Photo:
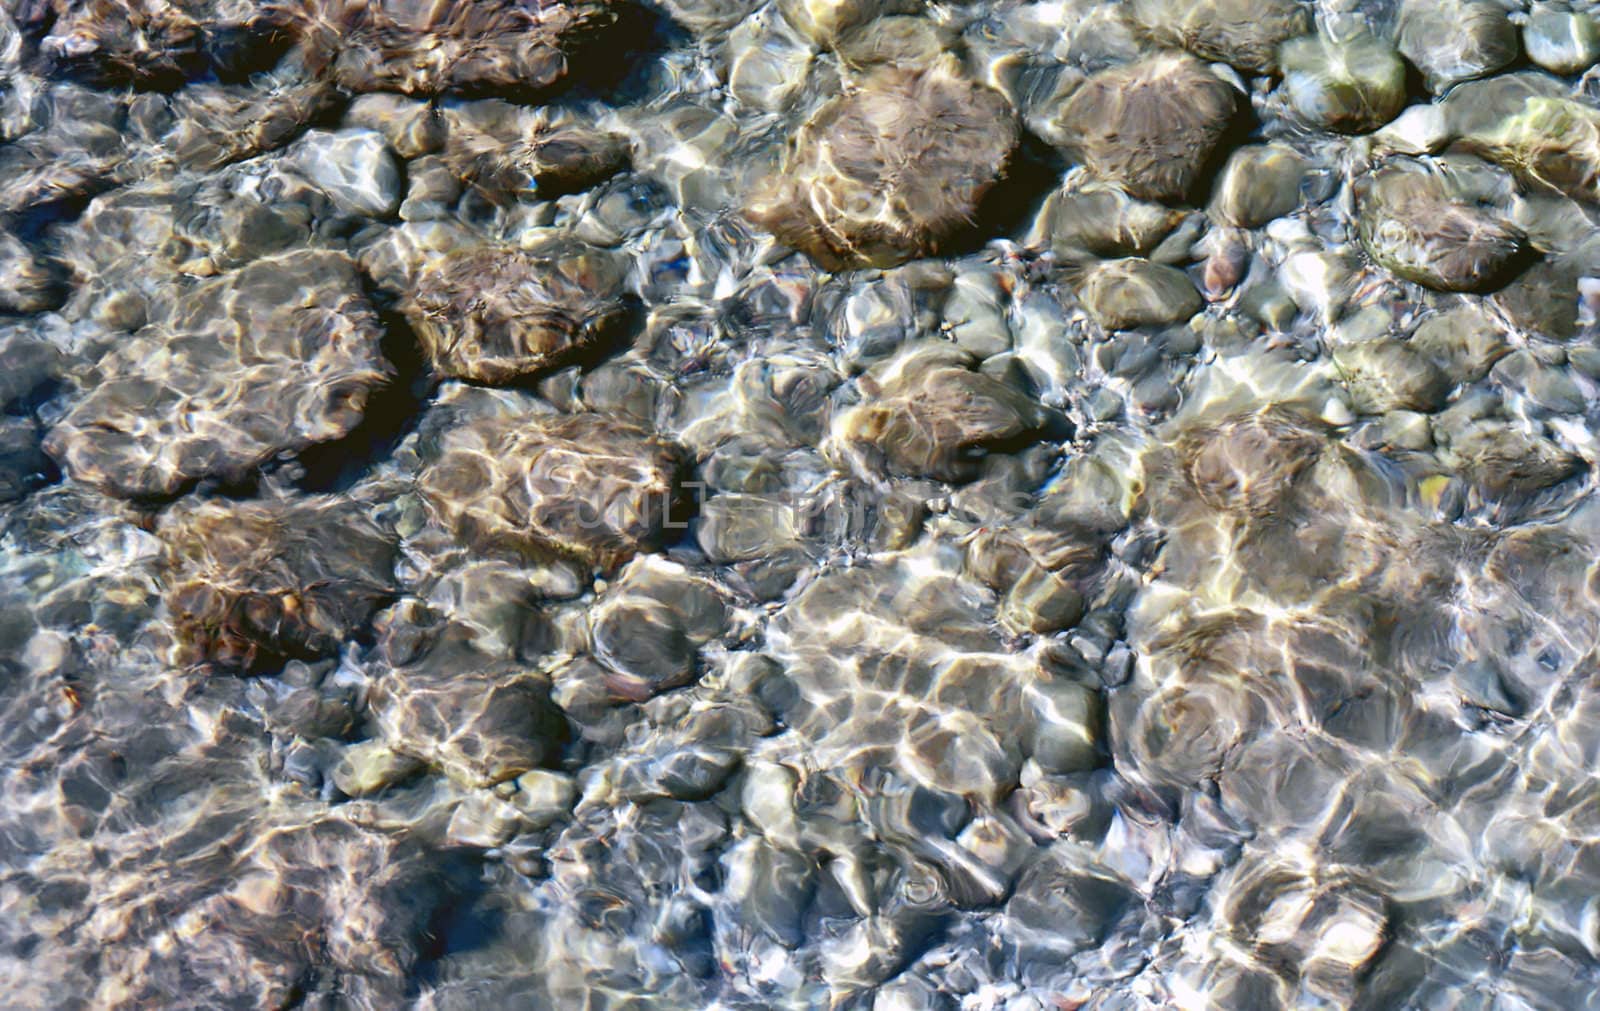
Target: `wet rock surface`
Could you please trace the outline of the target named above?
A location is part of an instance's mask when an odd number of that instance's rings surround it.
[[[240,479],[274,455],[344,436],[359,423],[370,392],[386,383],[392,370],[380,351],[381,329],[350,258],[331,253],[293,252],[255,263],[185,291],[151,324],[121,341],[97,362],[82,393],[46,438],[45,448],[76,478],[124,496],[169,496],[201,477]]]
[[[503,382],[543,370],[602,340],[625,316],[626,304],[613,294],[617,270],[600,257],[578,251],[567,257],[536,258],[516,249],[492,247],[451,252],[424,267],[403,307],[434,369],[442,375],[490,383]]]
[[[1057,125],[1073,150],[1094,173],[1123,187],[1133,196],[1154,201],[1182,202],[1194,185],[1204,163],[1227,128],[1238,104],[1233,89],[1192,56],[1158,55],[1126,66],[1104,70],[1087,80],[1063,106]]]
[[[668,518],[678,478],[676,452],[670,444],[635,425],[592,414],[491,417],[444,433],[436,456],[419,477],[419,487],[434,511],[461,536],[484,547],[569,554],[602,567],[613,567],[654,541]]]
[[[1592,3],[1083,0],[1064,4],[673,0],[667,4],[17,0],[0,5],[0,971],[14,1007],[1056,1008],[1590,1007],[1595,971],[1590,788],[1596,750],[1596,399],[1600,397],[1600,153]]]
[[[855,91],[824,106],[799,131],[786,165],[752,206],[753,217],[789,244],[806,251],[825,267],[888,266],[913,257],[935,253],[971,222],[985,193],[1004,176],[1017,136],[1012,113],[998,93],[953,76],[941,68],[923,72],[888,68],[873,72]]]

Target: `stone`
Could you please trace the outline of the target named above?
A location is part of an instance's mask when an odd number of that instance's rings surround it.
[[[57,275],[48,262],[37,256],[19,238],[0,230],[0,311],[23,314],[29,314],[57,307],[62,301],[64,290]]]
[[[442,375],[489,383],[504,383],[551,368],[606,338],[626,315],[627,304],[616,294],[619,268],[612,260],[581,249],[564,256],[536,256],[511,247],[483,246],[453,251],[426,262],[400,305],[432,365]]]
[[[1333,352],[1333,360],[1345,379],[1353,408],[1363,414],[1382,414],[1396,410],[1431,412],[1442,406],[1452,387],[1450,380],[1440,368],[1422,354],[1400,341],[1381,339],[1340,347]]]
[[[699,673],[696,667],[698,649],[726,629],[727,606],[712,583],[691,575],[684,567],[648,556],[631,562],[619,575],[595,610],[592,631],[595,654],[614,672],[605,678],[607,687],[617,699],[642,702],[663,691],[690,683]]]
[[[1046,198],[1027,241],[1030,248],[1047,248],[1063,259],[1080,260],[1101,257],[1143,256],[1149,254],[1183,219],[1184,213],[1156,203],[1134,199],[1118,186],[1095,182],[1058,191]]]
[[[1422,73],[1429,88],[1437,95],[1460,82],[1488,75],[1505,67],[1517,58],[1519,51],[1518,34],[1505,9],[1489,0],[1403,0],[1399,10],[1397,47]]]
[[[273,5],[232,3],[227,0],[146,0],[136,5],[105,0],[38,0],[10,5],[20,29],[38,39],[39,52],[52,72],[78,77],[100,86],[128,85],[168,91],[208,71],[234,78],[269,65],[283,52],[283,40],[277,37],[277,11]]]
[[[1363,35],[1337,42],[1319,34],[1286,42],[1281,51],[1285,89],[1295,113],[1314,127],[1351,134],[1373,131],[1394,119],[1407,104],[1405,60],[1388,44],[1373,36]]]
[[[443,112],[432,103],[397,94],[381,93],[360,94],[349,105],[345,112],[343,125],[348,128],[375,130],[383,136],[398,157],[409,161],[438,151],[445,146],[449,133]]]
[[[55,387],[67,374],[71,361],[54,343],[22,326],[0,327],[0,360],[6,364],[0,371],[0,413],[29,413],[52,393]]]
[[[349,498],[315,496],[291,499],[184,501],[163,516],[157,532],[164,545],[165,599],[175,634],[174,659],[183,664],[206,662],[250,671],[283,659],[329,656],[368,621],[393,590],[396,538],[369,519],[359,504]]]
[[[463,629],[450,626],[427,629],[420,647],[408,643],[402,652],[385,648],[385,658],[392,664],[377,677],[371,689],[371,708],[389,749],[439,768],[460,784],[478,789],[518,778],[554,756],[567,735],[565,722],[551,698],[549,678],[514,662],[497,660],[474,649]],[[396,616],[403,621],[413,618],[409,609],[401,608]]]
[[[47,435],[44,448],[75,478],[123,497],[169,497],[201,477],[240,480],[270,458],[344,436],[360,422],[370,393],[388,383],[392,370],[381,351],[382,328],[364,294],[354,263],[343,254],[306,250],[260,259],[231,274],[200,284],[175,299],[162,318],[116,345],[84,379],[86,388]]]
[[[453,139],[445,155],[463,182],[497,203],[505,203],[523,196],[544,200],[589,189],[628,167],[631,147],[624,137],[573,124],[564,126],[484,132]]]
[[[17,500],[44,482],[50,461],[41,448],[42,434],[32,418],[0,415],[0,503]]]
[[[437,452],[417,482],[434,512],[465,542],[478,547],[563,555],[603,568],[614,568],[654,542],[668,516],[679,483],[679,456],[675,445],[633,425],[592,414],[489,417],[448,429],[439,439]]]
[[[1490,129],[1463,137],[1462,145],[1509,170],[1525,185],[1555,190],[1577,200],[1600,203],[1600,111],[1572,99],[1535,95],[1525,98],[1521,110]]]
[[[424,767],[420,760],[394,751],[379,739],[359,742],[346,747],[331,772],[332,781],[339,790],[348,796],[358,798],[369,796],[406,779]]]
[[[798,131],[780,172],[765,182],[749,206],[750,217],[785,243],[806,253],[828,270],[893,265],[939,252],[971,228],[985,195],[1005,174],[1019,135],[1014,116],[1002,95],[939,68],[915,71],[885,66],[867,74],[856,89],[825,104]]]
[[[286,159],[293,167],[325,192],[340,211],[359,217],[387,217],[395,213],[402,195],[402,177],[400,167],[385,138],[375,130],[351,129],[337,132],[311,130],[287,152]]]
[[[250,85],[194,83],[169,98],[172,126],[161,137],[162,146],[172,152],[183,166],[202,171],[210,171],[279,148],[296,138],[308,123],[334,109],[339,98],[335,90],[324,82],[303,80],[292,74],[263,76]]]
[[[1470,423],[1463,431],[1446,437],[1436,428],[1435,437],[1445,448],[1440,457],[1452,466],[1457,467],[1496,496],[1530,494],[1555,485],[1585,471],[1584,461],[1541,434],[1512,423],[1489,418]]]
[[[1059,132],[1068,139],[1072,153],[1099,177],[1119,184],[1137,199],[1181,203],[1197,182],[1201,169],[1226,131],[1238,107],[1235,91],[1198,60],[1187,55],[1159,54],[1126,65],[1103,70],[1089,78],[1068,99],[1055,122]]]
[[[1203,502],[1215,510],[1249,516],[1267,516],[1277,509],[1302,471],[1320,455],[1322,439],[1300,420],[1278,410],[1265,410],[1196,426],[1184,432],[1177,442],[1186,477]]]
[[[1297,0],[1132,0],[1124,5],[1125,15],[1148,39],[1162,46],[1186,49],[1205,60],[1229,63],[1243,73],[1272,74],[1278,71],[1278,47],[1283,41],[1306,33],[1311,27],[1310,12]]]
[[[1235,150],[1225,164],[1210,203],[1209,213],[1224,224],[1244,228],[1259,227],[1296,209],[1302,202],[1301,185],[1309,168],[1304,159],[1291,149],[1275,145],[1248,145]]]
[[[1482,379],[1493,365],[1511,349],[1506,336],[1485,314],[1465,305],[1426,317],[1418,325],[1409,344],[1416,350],[1426,355],[1442,369],[1452,384],[1472,383]]]
[[[1591,15],[1541,3],[1534,6],[1523,28],[1523,46],[1533,63],[1554,73],[1565,75],[1581,74],[1600,60],[1600,26]]]
[[[1044,773],[1054,775],[1083,771],[1101,763],[1099,748],[1103,722],[1099,696],[1092,690],[1077,683],[1057,678],[1036,680],[1024,694],[1024,715],[1022,729],[1024,750]]]
[[[1495,197],[1504,202],[1511,188],[1471,166],[1456,172],[1451,165],[1395,159],[1363,181],[1358,188],[1359,234],[1363,246],[1374,260],[1403,278],[1440,291],[1479,291],[1502,284],[1522,248],[1523,234],[1495,204]]]
[[[569,70],[569,57],[581,42],[617,21],[612,5],[596,0],[579,0],[533,5],[507,0],[420,6],[399,0],[290,0],[284,4],[290,26],[297,31],[310,68],[353,92],[394,91],[410,95],[505,93],[533,95],[559,82]]]
[[[1099,263],[1087,271],[1079,287],[1079,297],[1091,317],[1107,331],[1139,327],[1172,325],[1188,319],[1203,308],[1201,296],[1187,276],[1175,268],[1134,258]]]
[[[919,0],[779,0],[778,9],[789,23],[813,42],[823,46],[830,46],[849,31],[887,14],[913,12],[921,5]]]
[[[970,370],[971,358],[952,345],[930,342],[911,346],[869,372],[863,381],[865,401],[836,418],[833,439],[847,447],[870,448],[890,473],[956,482],[971,480],[987,452],[1030,441],[1046,426],[1045,410],[1029,398],[990,377]]]

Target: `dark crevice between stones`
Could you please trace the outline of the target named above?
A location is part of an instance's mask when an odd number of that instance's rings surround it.
[[[12,234],[25,243],[33,245],[45,238],[46,231],[56,224],[74,222],[81,216],[95,197],[116,188],[116,184],[110,180],[100,180],[86,187],[83,192],[27,207],[0,221]]]
[[[345,492],[391,454],[401,441],[415,428],[429,397],[432,381],[415,334],[400,312],[388,308],[379,312],[384,331],[380,348],[397,373],[390,383],[370,393],[361,422],[342,438],[303,449],[297,457],[301,473],[294,483],[304,491],[320,493]]]
[[[961,256],[981,249],[992,239],[1002,236],[1013,236],[1026,229],[1047,196],[1055,190],[1065,169],[1065,163],[1060,154],[1029,131],[1022,129],[1018,146],[1007,164],[1005,177],[998,181],[982,198],[975,213],[972,226],[939,250],[939,256]]]
[[[607,29],[575,43],[568,48],[569,72],[557,87],[574,100],[600,100],[613,106],[639,101],[649,94],[651,76],[658,68],[660,55],[693,43],[693,35],[662,12],[642,5],[627,4],[614,7],[618,21]]]
[[[1188,202],[1195,207],[1205,207],[1214,195],[1215,187],[1230,156],[1240,147],[1265,142],[1259,131],[1261,124],[1250,105],[1248,97],[1239,101],[1239,107],[1198,172],[1188,195]]]

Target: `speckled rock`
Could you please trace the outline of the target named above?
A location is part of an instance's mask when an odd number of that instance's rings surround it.
[[[1281,51],[1285,88],[1294,111],[1311,125],[1343,133],[1362,133],[1377,129],[1392,120],[1406,104],[1406,63],[1389,44],[1366,34],[1339,43],[1319,34],[1285,43]]]
[[[1068,139],[1074,154],[1097,175],[1119,184],[1137,198],[1178,203],[1188,195],[1206,161],[1226,130],[1237,108],[1236,92],[1193,56],[1162,54],[1130,64],[1101,71],[1076,90],[1060,112],[1056,126]]]
[[[284,5],[308,55],[307,62],[349,91],[392,91],[421,95],[455,92],[472,93],[490,91],[535,92],[549,87],[567,74],[569,51],[587,36],[614,23],[616,15],[608,4],[591,0],[533,5],[505,0],[420,7],[397,0],[289,0]]]
[[[301,251],[259,260],[230,275],[196,286],[174,302],[163,318],[122,343],[97,363],[84,391],[46,438],[46,448],[75,478],[127,497],[171,495],[201,477],[240,478],[271,457],[343,436],[360,421],[368,393],[386,382],[391,371],[380,350],[381,329],[349,258],[335,253]]]
[[[1478,165],[1445,165],[1395,160],[1373,174],[1360,189],[1360,240],[1373,259],[1404,278],[1441,291],[1473,291],[1503,283],[1523,244],[1523,234],[1493,202],[1496,195],[1505,201],[1509,189]]]
[[[953,345],[932,342],[909,347],[875,368],[861,380],[865,401],[835,419],[833,438],[842,451],[870,449],[888,472],[951,481],[971,480],[986,453],[1024,443],[1036,437],[1047,421],[1044,409],[1021,393],[983,374],[970,371],[971,358]]]
[[[610,260],[581,250],[567,256],[535,256],[512,247],[486,246],[455,251],[428,261],[401,304],[434,369],[443,375],[490,383],[502,383],[546,369],[603,339],[625,315],[626,305],[616,293],[619,270]]]
[[[1493,73],[1514,61],[1519,53],[1518,33],[1503,7],[1488,0],[1402,0],[1398,21],[1398,48],[1423,74],[1431,90],[1440,94],[1454,84]]]
[[[164,516],[158,532],[166,547],[166,601],[177,636],[175,655],[179,663],[209,662],[249,670],[286,657],[312,657],[333,654],[348,636],[365,624],[391,590],[396,547],[393,536],[376,526],[354,501],[330,496],[231,503],[223,500],[185,502]]]
[[[829,269],[890,265],[937,252],[969,228],[985,194],[1004,174],[1019,135],[1009,106],[998,93],[942,70],[910,71],[889,67],[873,71],[850,93],[827,103],[800,128],[782,171],[767,182],[750,205],[750,216],[786,243],[805,252]]]
[[[418,482],[438,516],[467,543],[515,550],[564,554],[610,569],[648,546],[659,533],[673,503],[678,477],[678,453],[670,443],[630,424],[593,414],[492,417],[450,429],[440,438],[437,455]]]
[[[1125,5],[1125,14],[1145,36],[1160,45],[1186,49],[1203,59],[1226,62],[1245,73],[1272,74],[1278,69],[1277,48],[1285,40],[1306,33],[1312,25],[1308,9],[1296,0],[1133,0]]]
[[[1203,302],[1194,285],[1183,272],[1171,267],[1135,258],[1104,262],[1089,269],[1079,286],[1079,297],[1091,317],[1107,330],[1168,325],[1186,320],[1202,308]]]

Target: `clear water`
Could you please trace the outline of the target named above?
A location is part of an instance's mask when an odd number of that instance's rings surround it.
[[[1593,1005],[1600,958],[1595,440],[1599,30],[1589,5],[1242,0],[942,4],[668,1],[660,4],[4,0],[0,9],[0,949],[7,1007],[836,1008],[1579,1008]]]

